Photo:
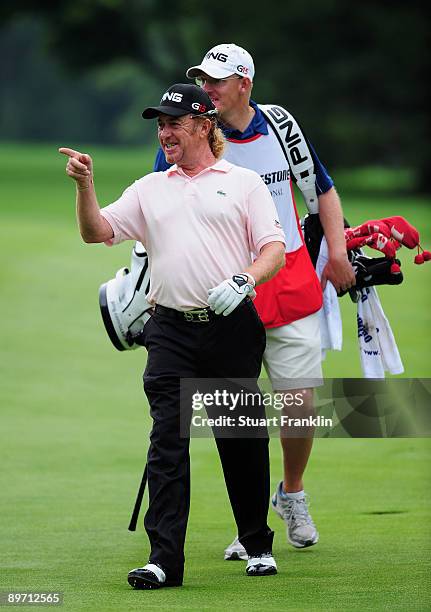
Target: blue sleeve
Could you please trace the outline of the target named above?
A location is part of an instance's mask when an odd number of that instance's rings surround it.
[[[316,188],[317,196],[327,192],[334,186],[334,182],[323,164],[318,157],[312,145],[306,137],[305,137],[310,151],[313,159],[314,166],[316,177]]]
[[[153,169],[154,172],[158,172],[167,170],[172,164],[167,163],[166,160],[165,156],[161,148],[159,147],[155,160],[154,164]]]

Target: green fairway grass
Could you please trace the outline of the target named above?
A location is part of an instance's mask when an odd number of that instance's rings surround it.
[[[223,550],[235,536],[235,529],[213,439],[191,440],[192,500],[186,547],[185,587],[152,592],[134,591],[126,584],[127,571],[147,562],[148,545],[141,518],[139,529],[134,535],[126,530],[146,456],[150,423],[141,378],[145,362],[145,350],[117,353],[108,340],[99,314],[98,287],[130,262],[131,242],[112,248],[83,244],[76,229],[73,182],[64,175],[65,159],[56,152],[56,146],[1,146],[1,260],[0,281],[2,304],[0,359],[1,392],[0,491],[0,591],[63,591],[66,610],[223,610],[430,610],[431,496],[430,439],[342,440],[317,440],[306,476],[306,489],[311,499],[311,511],[320,533],[318,546],[298,551],[286,543],[284,524],[271,510],[268,522],[275,531],[274,551],[279,568],[278,576],[254,579],[244,576],[245,562],[223,562]],[[397,340],[407,377],[430,377],[430,296],[431,264],[413,265],[414,252],[404,248],[399,252],[406,281],[399,287],[379,287],[379,294]],[[346,178],[340,187],[346,216],[352,225],[388,215],[403,215],[420,230],[423,246],[431,250],[431,202],[405,191],[400,196],[381,190],[360,190]],[[113,150],[86,147],[95,160],[95,182],[101,205],[115,199],[129,183],[151,169],[152,153],[143,149]],[[347,296],[342,299],[344,351],[328,355],[324,365],[326,377],[361,377],[355,327],[355,306]],[[272,489],[281,477],[281,449],[275,438],[271,441]]]

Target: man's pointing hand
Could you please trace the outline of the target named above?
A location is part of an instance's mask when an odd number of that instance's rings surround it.
[[[93,166],[91,157],[87,154],[79,152],[69,148],[61,147],[63,148],[59,148],[59,152],[69,157],[66,167],[66,174],[76,181],[78,190],[84,190],[88,188],[92,182],[93,174]]]

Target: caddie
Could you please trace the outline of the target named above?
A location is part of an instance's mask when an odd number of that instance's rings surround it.
[[[58,150],[69,157],[65,172],[76,181],[78,224],[83,240],[89,243],[117,244],[125,240],[135,240],[143,243],[149,255],[151,282],[149,301],[154,307],[154,314],[145,326],[143,340],[149,353],[144,376],[144,389],[149,401],[153,421],[148,458],[149,507],[145,517],[145,525],[151,547],[148,563],[129,572],[128,581],[134,588],[146,589],[182,585],[184,569],[184,544],[189,510],[190,488],[189,438],[180,436],[180,378],[233,378],[258,380],[265,344],[265,331],[250,297],[254,295],[254,287],[270,279],[283,266],[285,241],[273,201],[266,186],[254,171],[238,167],[223,159],[224,139],[216,123],[216,109],[205,91],[196,85],[175,84],[165,92],[159,105],[143,110],[144,119],[157,118],[159,144],[170,167],[166,171],[152,173],[136,181],[113,203],[100,210],[93,182],[93,162],[89,155],[65,147]],[[260,438],[220,438],[216,440],[229,496],[238,529],[238,536],[248,555],[246,573],[251,576],[274,574],[277,570],[272,553],[273,533],[267,525],[269,497],[268,436]]]

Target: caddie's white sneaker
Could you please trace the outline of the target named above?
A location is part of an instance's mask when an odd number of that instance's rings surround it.
[[[319,535],[308,510],[307,500],[305,495],[299,499],[287,499],[281,496],[282,486],[281,481],[275,493],[272,498],[272,508],[285,522],[287,526],[287,538],[290,544],[297,548],[309,547],[317,543],[319,539]]]
[[[271,552],[251,557],[253,556],[248,557],[248,561],[246,569],[246,574],[249,576],[264,576],[277,574],[277,566]]]
[[[248,560],[248,556],[246,550],[239,541],[237,535],[234,540],[225,550],[224,556],[224,560]]]

